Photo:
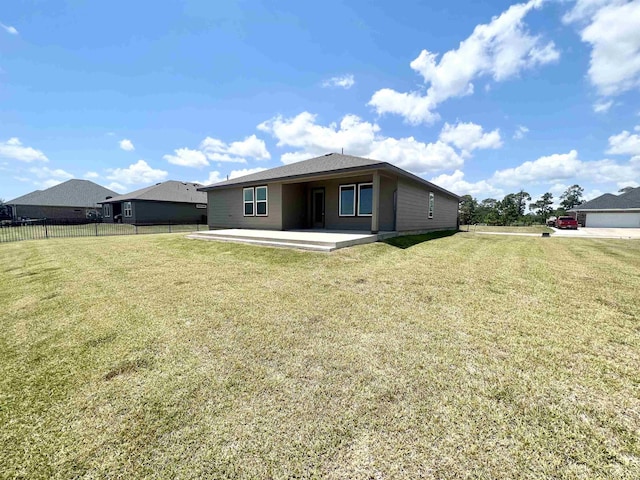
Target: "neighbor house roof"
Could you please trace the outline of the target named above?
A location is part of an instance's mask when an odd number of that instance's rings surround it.
[[[258,183],[278,181],[309,178],[330,174],[356,172],[360,170],[381,169],[391,171],[398,175],[403,176],[436,189],[459,199],[459,196],[406,171],[389,163],[360,157],[335,153],[330,153],[325,155],[243,176],[200,188],[201,192],[224,188],[254,185]]]
[[[117,195],[117,193],[88,180],[72,179],[44,190],[37,190],[4,203],[11,205],[63,206],[64,207],[95,207],[97,203],[104,201],[106,197]]]
[[[109,203],[138,200],[189,203],[207,203],[207,198],[205,193],[198,191],[198,188],[203,185],[191,182],[169,181],[160,183],[125,194],[116,196],[100,203]]]
[[[630,190],[620,195],[616,195],[608,193],[602,195],[569,210],[570,211],[622,210],[633,209],[640,209],[640,187]]]

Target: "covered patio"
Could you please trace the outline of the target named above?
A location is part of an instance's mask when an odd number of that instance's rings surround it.
[[[316,230],[312,229],[279,231],[246,229],[221,229],[196,232],[190,234],[186,238],[202,240],[244,243],[263,246],[286,248],[291,248],[324,252],[330,252],[334,250],[355,245],[367,244],[397,236],[397,232],[392,231],[380,232],[373,234],[367,231],[360,231]]]

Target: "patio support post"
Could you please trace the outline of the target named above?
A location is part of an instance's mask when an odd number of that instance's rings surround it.
[[[372,181],[372,206],[371,229],[371,233],[377,234],[379,230],[379,214],[380,192],[380,177],[378,171],[374,171]]]

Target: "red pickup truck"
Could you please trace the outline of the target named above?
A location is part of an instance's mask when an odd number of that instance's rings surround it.
[[[570,216],[561,216],[557,218],[555,226],[559,229],[578,229],[578,225],[577,220]]]

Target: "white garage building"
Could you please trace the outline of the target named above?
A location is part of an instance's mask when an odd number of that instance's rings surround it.
[[[629,190],[622,195],[605,194],[581,205],[574,208],[568,211],[585,217],[585,227],[606,228],[640,228],[640,187]]]

